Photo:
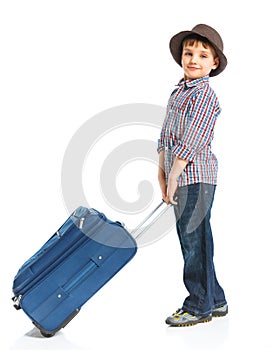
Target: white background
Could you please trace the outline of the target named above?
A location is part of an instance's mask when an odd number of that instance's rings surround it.
[[[177,347],[195,349],[222,349],[243,348],[274,349],[273,325],[274,319],[274,239],[274,164],[273,122],[274,62],[274,12],[272,1],[184,1],[172,0],[165,2],[145,0],[133,1],[119,0],[85,1],[59,0],[9,1],[1,1],[0,14],[1,158],[1,305],[2,327],[0,343],[2,349],[108,349],[172,348]],[[225,290],[230,309],[228,317],[190,328],[170,329],[164,324],[165,318],[180,306],[185,296],[182,280],[182,258],[174,230],[156,243],[140,249],[135,259],[83,308],[77,318],[52,339],[39,338],[26,314],[13,309],[10,301],[13,277],[22,263],[62,224],[68,214],[62,198],[61,173],[63,155],[72,136],[83,123],[94,115],[106,109],[128,103],[146,103],[164,106],[174,85],[181,78],[182,72],[170,55],[168,44],[171,36],[182,30],[190,29],[198,23],[208,23],[222,34],[229,66],[220,76],[213,78],[211,83],[219,97],[223,110],[217,124],[214,149],[220,163],[219,182],[212,217],[215,245],[215,260],[218,277]],[[97,196],[93,199],[88,195],[91,206],[98,207],[108,215],[108,205]],[[136,185],[126,179],[121,182],[121,192]],[[134,138],[143,137],[138,129],[132,133]],[[94,172],[99,171],[95,161]],[[148,172],[157,171],[150,166]],[[154,187],[158,190],[156,177]]]

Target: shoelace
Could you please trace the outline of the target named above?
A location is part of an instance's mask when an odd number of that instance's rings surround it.
[[[188,319],[192,319],[197,317],[187,312],[183,312],[185,311],[181,309],[179,309],[174,313],[173,313],[172,317],[173,315],[173,317],[178,319],[181,315]]]
[[[179,309],[175,312],[174,312],[172,316],[178,316],[184,313],[182,309]]]

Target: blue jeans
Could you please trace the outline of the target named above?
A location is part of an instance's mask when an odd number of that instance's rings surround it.
[[[210,223],[211,210],[214,198],[216,185],[200,183],[197,184],[179,187],[176,194],[178,203],[174,208],[177,221],[176,227],[184,260],[184,267],[183,280],[189,295],[185,300],[182,309],[192,314],[198,316],[205,316],[210,314],[213,308],[217,308],[226,304],[224,292],[217,280],[215,270],[213,259],[214,254],[212,233]]]

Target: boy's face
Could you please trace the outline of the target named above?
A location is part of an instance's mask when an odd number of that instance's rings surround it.
[[[219,64],[219,57],[214,58],[214,51],[209,47],[205,48],[201,42],[197,41],[191,46],[190,44],[186,43],[183,48],[182,59],[182,66],[184,70],[185,79],[192,79],[190,80],[198,79],[210,74],[211,70],[217,68]]]

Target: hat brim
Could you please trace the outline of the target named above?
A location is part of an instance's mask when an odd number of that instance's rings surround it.
[[[194,31],[182,31],[172,37],[169,44],[170,50],[171,53],[175,61],[181,66],[182,66],[181,62],[182,54],[182,43],[184,39],[188,36],[192,34],[195,34],[200,36],[205,39],[212,45],[216,52],[219,58],[219,65],[216,69],[211,71],[209,75],[212,76],[216,76],[222,72],[225,68],[227,65],[227,59],[223,52],[210,40],[206,37],[199,34]]]

